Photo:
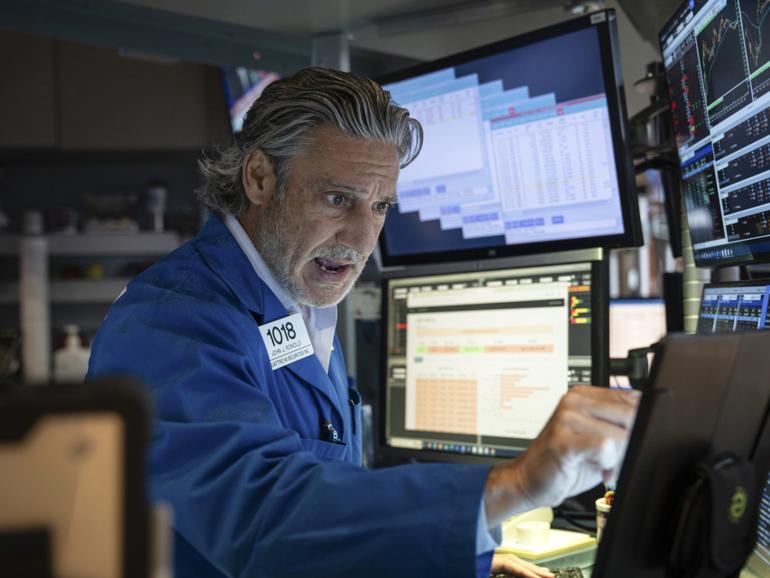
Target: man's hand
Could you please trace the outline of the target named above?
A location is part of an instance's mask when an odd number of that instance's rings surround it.
[[[495,554],[493,558],[490,573],[504,573],[522,578],[553,578],[554,574],[547,569],[521,559],[513,554]]]
[[[590,489],[602,481],[614,481],[619,473],[640,398],[639,392],[615,390],[582,385],[573,387],[562,399],[551,417],[532,445],[519,458],[491,469],[486,485],[485,498],[486,515],[491,528],[511,515],[543,506],[556,506],[568,497]]]

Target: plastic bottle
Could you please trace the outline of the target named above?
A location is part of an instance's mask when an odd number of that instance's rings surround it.
[[[80,383],[83,381],[87,371],[90,354],[90,349],[82,347],[82,343],[79,334],[79,327],[76,325],[67,325],[63,327],[66,334],[65,344],[63,348],[59,349],[54,352],[54,382],[59,383]]]

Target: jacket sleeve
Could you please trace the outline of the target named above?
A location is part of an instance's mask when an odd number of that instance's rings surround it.
[[[282,426],[270,397],[259,386],[260,372],[243,353],[244,322],[218,307],[191,307],[189,302],[172,298],[143,305],[114,306],[95,340],[88,377],[119,373],[132,375],[146,383],[155,403],[155,428],[149,463],[152,498],[169,502],[175,511],[175,526],[181,541],[224,575],[249,577],[338,576],[467,578],[488,571],[491,554],[476,556],[478,511],[489,467],[445,464],[411,465],[370,471],[306,448],[295,432]]]

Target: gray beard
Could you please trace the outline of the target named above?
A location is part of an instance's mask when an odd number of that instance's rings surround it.
[[[292,237],[291,232],[287,232],[287,228],[282,226],[283,216],[280,204],[272,200],[265,210],[262,221],[255,232],[255,244],[262,258],[270,268],[280,284],[295,300],[298,304],[316,307],[328,307],[335,306],[345,298],[362,272],[365,258],[354,250],[344,247],[333,247],[323,251],[323,256],[329,258],[348,259],[361,265],[358,270],[341,296],[332,302],[326,302],[306,293],[300,283],[292,274],[292,270],[299,271],[300,263],[292,263],[287,250],[295,247]],[[330,289],[337,286],[333,284],[321,284],[319,288]]]

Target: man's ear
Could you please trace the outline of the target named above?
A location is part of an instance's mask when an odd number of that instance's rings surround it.
[[[243,188],[247,196],[253,205],[260,206],[266,205],[273,196],[276,185],[276,180],[272,164],[266,156],[261,150],[258,149],[250,153],[243,165],[242,170],[242,182]]]

